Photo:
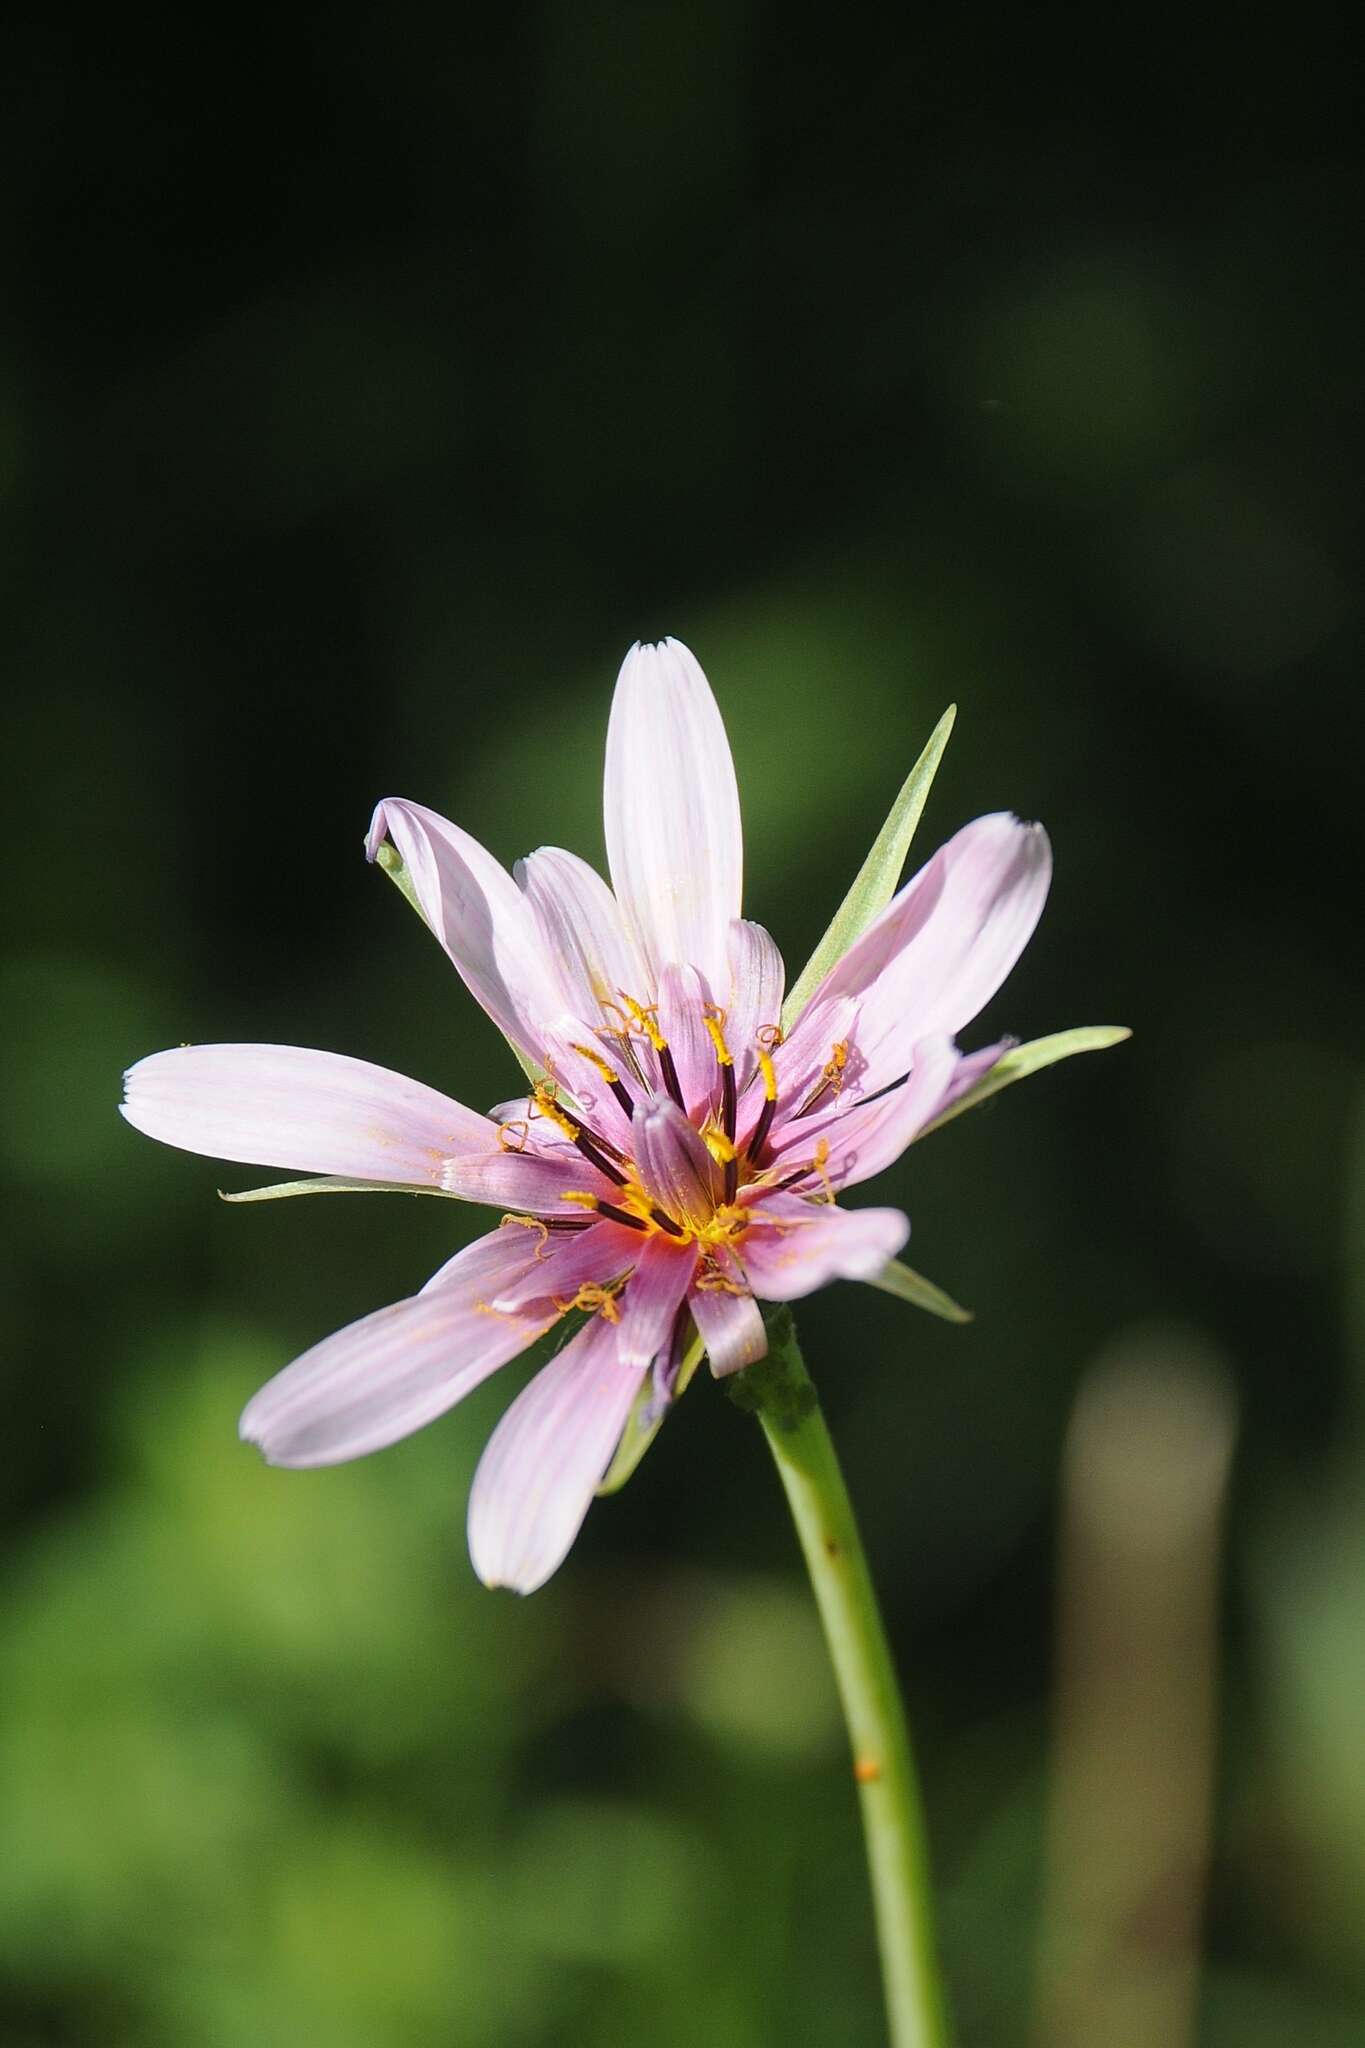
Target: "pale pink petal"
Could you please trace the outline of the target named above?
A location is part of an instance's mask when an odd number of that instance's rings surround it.
[[[442,1269],[438,1284],[414,1298],[383,1308],[320,1342],[272,1379],[248,1404],[239,1423],[242,1439],[257,1444],[271,1464],[299,1467],[334,1464],[372,1452],[414,1432],[450,1408],[483,1379],[538,1338],[555,1315],[502,1315],[491,1308],[494,1294],[513,1283],[533,1257],[535,1241],[528,1233],[496,1231],[466,1248]]]
[[[871,1092],[906,1073],[914,1043],[939,1032],[956,1034],[977,1014],[1004,981],[1038,922],[1051,880],[1051,852],[1044,830],[1002,813],[980,818],[957,833],[904,889],[834,968],[814,996],[804,1019],[843,995],[862,998],[854,1039],[862,1063],[861,1090]]]
[[[289,1046],[216,1044],[177,1048],[145,1057],[126,1073],[122,1114],[137,1129],[168,1144],[221,1159],[362,1179],[439,1187],[451,1155],[496,1144],[496,1128],[487,1119],[415,1081],[355,1058]]]
[[[607,736],[604,811],[609,865],[616,896],[655,975],[669,962],[695,965],[715,989],[727,981],[727,928],[741,909],[742,851],[740,812],[733,763],[721,716],[701,668],[686,646],[671,638],[658,645],[636,645],[626,657],[617,682]]]
[[[730,926],[728,945],[730,972],[724,1027],[727,1043],[735,1064],[737,1088],[742,1094],[758,1070],[757,1052],[759,1031],[771,1032],[779,1025],[785,986],[785,968],[779,948],[766,929],[752,921],[737,919]]]
[[[582,1286],[606,1285],[627,1273],[639,1257],[645,1241],[643,1234],[605,1219],[578,1233],[550,1236],[540,1247],[533,1262],[516,1282],[497,1296],[494,1306],[500,1309],[521,1309],[539,1300],[571,1300]],[[509,1222],[503,1227],[515,1229],[528,1227]]]
[[[722,1193],[721,1172],[697,1132],[670,1100],[659,1098],[638,1106],[635,1113],[635,1163],[640,1180],[651,1200],[677,1222],[701,1229],[709,1222]]]
[[[508,1150],[496,1145],[446,1161],[439,1181],[446,1191],[468,1200],[510,1210],[522,1210],[545,1216],[583,1217],[591,1206],[570,1199],[576,1193],[611,1200],[616,1186],[568,1143],[543,1156],[529,1143],[524,1151]]]
[[[553,961],[562,984],[566,1009],[587,1026],[599,1025],[611,1004],[618,1019],[623,991],[644,1005],[652,1000],[651,979],[614,896],[596,871],[579,857],[556,848],[541,848],[518,863],[514,872],[536,918],[547,956]]]
[[[542,1033],[542,1062],[565,1099],[564,1109],[596,1135],[623,1152],[629,1152],[632,1120],[598,1062],[604,1062],[632,1102],[642,1091],[618,1042],[564,1018]],[[554,1125],[537,1110],[532,1120],[539,1142],[550,1143],[554,1134]],[[527,1116],[527,1107],[516,1109],[514,1115]]]
[[[687,1112],[699,1124],[719,1097],[720,1076],[716,1049],[705,1023],[706,1010],[711,1000],[709,991],[695,968],[668,963],[659,976],[658,1024],[671,1052]]]
[[[698,1261],[695,1244],[683,1246],[664,1234],[646,1240],[621,1300],[618,1352],[624,1365],[646,1367],[667,1347],[678,1311],[688,1291]]]
[[[865,1065],[856,1046],[860,999],[850,996],[836,996],[818,1006],[813,1002],[805,1008],[788,1038],[774,1050],[773,1059],[778,1094],[776,1112],[763,1157],[769,1157],[787,1127],[795,1121],[804,1122],[800,1112],[820,1088],[818,1100],[826,1107],[847,1092],[852,1100],[860,1092]],[[762,1106],[762,1091],[751,1086],[743,1104],[738,1127],[741,1141],[745,1140]],[[825,1071],[841,1055],[845,1063],[838,1075],[840,1095],[824,1084]]]
[[[696,1287],[690,1297],[691,1311],[706,1348],[713,1376],[722,1377],[756,1362],[767,1354],[767,1337],[761,1314],[751,1296],[720,1289],[707,1289]]]
[[[909,1222],[901,1212],[887,1208],[846,1211],[830,1204],[808,1202],[789,1194],[771,1195],[754,1204],[755,1222],[738,1243],[738,1254],[754,1293],[762,1299],[787,1301],[802,1298],[836,1278],[869,1279],[900,1251],[909,1236]]]
[[[926,1126],[998,1059],[1007,1046],[1008,1040],[966,1057],[960,1053],[949,1037],[941,1034],[914,1046],[912,1071],[905,1081],[868,1102],[829,1098],[829,1107],[814,1111],[808,1118],[786,1123],[774,1138],[767,1162],[779,1178],[803,1160],[813,1160],[818,1146],[826,1147],[822,1168],[835,1188],[867,1180],[891,1165]]]
[[[541,1023],[559,1015],[565,1001],[533,907],[501,864],[470,835],[429,809],[394,797],[381,801],[374,813],[366,847],[372,860],[386,836],[402,857],[427,922],[473,994],[505,1036],[535,1058]]]
[[[571,1545],[611,1459],[644,1376],[640,1369],[623,1366],[617,1354],[615,1328],[597,1316],[531,1381],[503,1417],[483,1453],[471,1490],[468,1518],[469,1548],[475,1571],[485,1584],[528,1593],[542,1585],[559,1566]]]

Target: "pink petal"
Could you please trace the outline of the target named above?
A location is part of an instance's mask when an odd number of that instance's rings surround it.
[[[822,1081],[824,1071],[834,1058],[836,1046],[842,1046],[848,1063],[841,1077],[845,1091],[860,1094],[864,1066],[856,1046],[860,999],[849,996],[836,996],[817,1005],[814,1000],[805,1008],[788,1038],[772,1054],[777,1088],[777,1107],[765,1156],[782,1141],[783,1132],[791,1125],[805,1126],[801,1109]],[[762,1106],[762,1091],[750,1087],[739,1120],[740,1138],[746,1138]],[[825,1105],[840,1099],[826,1090],[823,1098]]]
[[[498,1230],[468,1246],[442,1269],[440,1283],[414,1298],[383,1308],[320,1342],[272,1379],[248,1404],[239,1423],[242,1439],[259,1445],[269,1463],[295,1467],[329,1465],[366,1454],[405,1437],[442,1414],[493,1371],[540,1337],[555,1317],[499,1314],[491,1309],[493,1295],[512,1284],[534,1257],[535,1239],[528,1233]]]
[[[529,1142],[524,1151],[507,1150],[496,1144],[481,1151],[445,1161],[440,1183],[448,1192],[489,1206],[550,1216],[584,1216],[588,1206],[569,1199],[574,1192],[611,1200],[616,1186],[567,1143],[542,1156]]]
[[[366,846],[372,860],[386,836],[404,861],[427,923],[444,947],[468,987],[504,1035],[535,1058],[541,1023],[557,1016],[565,1006],[562,991],[535,912],[510,875],[475,839],[431,810],[393,797],[376,806]]]
[[[135,1128],[166,1143],[217,1158],[351,1178],[439,1186],[452,1155],[496,1145],[496,1127],[485,1118],[417,1082],[370,1063],[335,1054],[287,1046],[227,1044],[183,1047],[147,1056],[126,1073],[122,1114]]]
[[[555,962],[564,993],[564,1007],[585,1025],[594,1027],[604,1021],[604,1005],[614,1005],[618,1016],[623,991],[643,1004],[651,1000],[651,979],[614,896],[596,871],[579,857],[556,848],[541,848],[516,865],[515,874],[536,919],[547,956]]]
[[[887,1208],[846,1211],[830,1204],[807,1202],[794,1195],[784,1194],[765,1197],[754,1204],[755,1221],[736,1247],[754,1293],[763,1300],[796,1300],[837,1278],[869,1279],[900,1251],[909,1236],[909,1221],[898,1211]]]
[[[581,1232],[551,1237],[539,1247],[535,1259],[520,1278],[497,1296],[493,1304],[499,1310],[523,1309],[534,1302],[574,1297],[584,1285],[606,1285],[628,1272],[638,1258],[645,1241],[641,1234],[606,1219]],[[504,1228],[527,1228],[510,1222]]]
[[[680,1307],[687,1294],[697,1263],[696,1245],[682,1246],[662,1234],[645,1241],[623,1295],[618,1340],[618,1353],[624,1365],[646,1367],[666,1348]]]
[[[694,965],[716,990],[727,980],[727,932],[741,905],[742,845],[739,805],[733,763],[721,716],[701,668],[687,648],[671,638],[658,645],[636,645],[625,658],[617,683],[607,736],[604,811],[610,872],[617,897],[656,976],[668,962]]]
[[[669,963],[660,974],[658,1016],[660,1029],[669,1046],[689,1116],[700,1122],[719,1096],[720,1078],[716,1049],[705,1024],[705,1011],[712,998],[696,968]]]
[[[695,1129],[670,1100],[659,1098],[637,1106],[635,1114],[635,1164],[642,1184],[651,1200],[676,1221],[699,1229],[709,1222],[722,1190],[720,1170]]]
[[[617,1354],[615,1329],[598,1315],[527,1386],[501,1420],[483,1454],[471,1490],[468,1520],[469,1547],[474,1568],[483,1583],[529,1593],[543,1584],[563,1561],[609,1464],[644,1376],[640,1369],[624,1367]]]
[[[949,1038],[941,1034],[914,1046],[912,1071],[905,1082],[867,1103],[838,1097],[806,1118],[788,1122],[773,1137],[769,1161],[774,1170],[793,1168],[803,1159],[812,1159],[821,1141],[828,1148],[824,1166],[832,1185],[841,1187],[867,1180],[891,1165],[934,1119],[1001,1056],[1009,1040],[964,1057]]]
[[[758,1070],[757,1047],[759,1031],[779,1026],[785,983],[785,969],[780,950],[765,928],[752,921],[737,919],[730,926],[728,945],[730,972],[724,1031],[735,1064],[737,1088],[742,1093]]]
[[[631,1116],[590,1054],[604,1061],[632,1103],[642,1091],[618,1041],[563,1021],[543,1034],[542,1062],[566,1099],[563,1107],[594,1134],[626,1154],[631,1150]],[[548,1142],[551,1133],[546,1120],[536,1118],[538,1142]],[[514,1114],[526,1115],[524,1108]]]
[[[979,1011],[1004,981],[1038,922],[1051,880],[1051,852],[1045,831],[1002,813],[980,818],[957,833],[903,890],[837,965],[813,997],[807,1015],[842,995],[862,998],[855,1039],[863,1067],[861,1089],[870,1093],[907,1072],[914,1043],[937,1033],[957,1034]]]
[[[723,1290],[695,1287],[690,1298],[691,1311],[706,1348],[713,1376],[721,1377],[753,1364],[767,1354],[767,1337],[761,1314],[752,1296]]]

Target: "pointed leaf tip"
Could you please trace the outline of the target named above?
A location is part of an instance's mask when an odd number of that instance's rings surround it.
[[[1074,1027],[1015,1047],[1003,1055],[973,1087],[969,1089],[920,1132],[920,1139],[1019,1080],[1077,1054],[1108,1049],[1132,1037],[1131,1028],[1114,1026]]]
[[[462,1199],[443,1187],[424,1183],[411,1184],[350,1179],[339,1176],[318,1176],[262,1186],[242,1191],[217,1190],[219,1199],[227,1203],[251,1203],[317,1194],[340,1193],[381,1193],[435,1196],[455,1200]]]
[[[963,1307],[939,1287],[899,1260],[892,1260],[866,1283],[954,1324],[963,1325],[974,1321],[974,1312]]]
[[[957,707],[951,703],[939,720],[929,740],[902,787],[861,869],[786,1001],[781,1018],[784,1031],[789,1031],[819,984],[892,899],[898,885],[914,835],[955,722]]]

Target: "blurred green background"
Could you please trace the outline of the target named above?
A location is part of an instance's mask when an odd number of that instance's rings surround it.
[[[880,1996],[844,1742],[781,1497],[755,1426],[699,1381],[624,1494],[596,1507],[567,1567],[530,1602],[484,1593],[466,1563],[462,1514],[473,1462],[522,1367],[409,1444],[333,1473],[272,1473],[235,1440],[242,1399],[298,1349],[423,1281],[475,1221],[449,1204],[374,1200],[227,1210],[213,1192],[254,1178],[140,1140],[114,1112],[124,1065],[180,1040],[277,1039],[370,1057],[483,1107],[509,1092],[508,1054],[360,844],[375,799],[404,793],[450,813],[508,861],[543,841],[601,856],[600,755],[615,668],[630,640],[678,633],[706,666],[729,723],[745,807],[749,909],[802,964],[944,703],[962,708],[916,852],[1003,805],[1048,823],[1058,874],[1039,937],[967,1043],[1097,1021],[1131,1024],[1133,1044],[1036,1079],[915,1149],[876,1191],[912,1214],[911,1260],[978,1312],[961,1331],[850,1285],[808,1304],[800,1324],[863,1517],[919,1730],[952,1987],[965,2048],[1084,2038],[1036,2017],[1037,1956],[1059,1911],[1057,1637],[1091,1522],[1058,1508],[1068,1417],[1098,1358],[1136,1352],[1157,1425],[1131,1429],[1139,1610],[1148,1537],[1163,1616],[1224,1561],[1205,1621],[1163,1650],[1116,1618],[1102,1656],[1073,1616],[1079,1667],[1154,1679],[1192,1772],[1185,1879],[1204,1904],[1202,1935],[1138,1914],[1113,1935],[1131,1962],[1200,1947],[1203,1969],[1179,2040],[1333,2048],[1365,2038],[1365,1151],[1359,1024],[1361,805],[1352,465],[1345,452],[1360,392],[1346,11],[1100,23],[1072,9],[924,14],[836,38],[824,11],[607,4],[425,14],[415,7],[85,32],[36,16],[10,33],[1,145],[0,517],[11,826],[3,924],[5,1556],[0,1594],[0,2039],[16,2048],[261,2048],[877,2042]],[[1160,1507],[1186,1438],[1160,1422],[1189,1397],[1218,1439],[1190,1527]],[[1132,1740],[1092,1713],[1116,1781]],[[1218,1505],[1235,1409],[1237,1442],[1224,1535]],[[1220,1666],[1216,1744],[1199,1715]],[[1124,1831],[1102,1828],[1122,1891]]]

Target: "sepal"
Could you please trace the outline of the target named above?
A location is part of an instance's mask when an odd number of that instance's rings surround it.
[[[949,705],[901,789],[882,828],[849,891],[786,1000],[781,1019],[784,1031],[789,1032],[812,994],[833,967],[880,914],[895,894],[907,855],[956,718],[956,705]]]

